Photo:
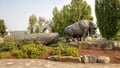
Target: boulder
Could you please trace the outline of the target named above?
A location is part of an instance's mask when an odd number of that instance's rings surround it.
[[[120,56],[116,56],[117,59],[120,60]]]
[[[54,56],[48,56],[47,60],[48,58],[48,60],[59,61],[60,59],[61,58],[57,55],[52,55]]]
[[[97,41],[99,46],[100,46],[101,49],[106,50],[111,50],[115,48],[114,46],[114,42],[110,40],[105,40],[103,41]]]
[[[81,59],[82,63],[96,63],[97,61],[97,57],[93,55],[84,55],[80,57],[82,58]]]
[[[109,63],[110,62],[110,58],[106,56],[101,56],[89,55],[85,55],[81,56],[81,62],[84,63]]]
[[[83,55],[81,58],[81,62],[84,63],[88,63],[89,61],[88,57],[86,56],[88,55]]]
[[[98,56],[98,58],[97,62],[100,63],[109,63],[110,62],[110,58],[106,56]]]
[[[114,41],[115,50],[116,49],[118,49],[119,51],[120,47],[120,41]]]
[[[66,45],[75,46],[73,47],[78,47],[78,43],[76,42],[72,42],[74,41],[67,43],[66,44]]]
[[[76,42],[74,41],[67,43],[67,45],[74,46],[80,49],[100,49],[107,50],[111,50],[115,48],[114,43],[113,41],[109,40],[97,40],[95,41],[78,41]]]

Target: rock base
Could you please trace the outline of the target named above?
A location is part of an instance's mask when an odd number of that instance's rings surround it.
[[[74,46],[80,49],[99,49],[108,50],[112,50],[116,47],[114,47],[114,42],[113,42],[109,40],[99,40],[95,41],[83,41],[73,42],[75,41],[67,43],[67,45]]]

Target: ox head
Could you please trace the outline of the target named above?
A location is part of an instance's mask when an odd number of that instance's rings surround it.
[[[94,21],[89,21],[89,35],[92,37],[96,35],[97,33],[97,25],[92,22]]]

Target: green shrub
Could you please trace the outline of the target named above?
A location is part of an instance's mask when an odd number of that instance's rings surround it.
[[[11,51],[11,50],[16,48],[17,47],[15,42],[13,41],[6,41],[0,44],[0,51]]]
[[[0,58],[3,59],[4,57],[4,59],[10,56],[10,52],[1,52],[0,54]]]
[[[61,55],[61,50],[60,49],[56,49],[53,51],[53,55]]]
[[[63,54],[67,56],[71,56],[75,57],[79,56],[78,49],[74,47],[68,46],[66,46],[63,52]]]
[[[61,58],[57,55],[54,57],[55,61],[59,61],[60,59]]]
[[[41,56],[47,53],[47,49],[48,50],[46,46],[44,46],[41,44],[24,44],[26,45],[22,45],[19,50],[14,50],[12,51],[12,55],[16,57],[17,58],[35,58],[39,56]]]
[[[61,55],[62,51],[64,50],[64,46],[62,45],[58,45],[57,49],[56,47],[54,51],[53,50],[53,55]]]
[[[53,55],[60,55],[71,56],[75,57],[79,56],[78,49],[76,47],[66,46],[59,46],[53,51]]]
[[[25,52],[21,49],[19,50],[12,50],[11,52],[12,56],[13,56],[20,59],[23,58],[28,58],[28,56],[26,52]]]

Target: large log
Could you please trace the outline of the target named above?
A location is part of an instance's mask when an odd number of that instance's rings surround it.
[[[12,39],[17,42],[20,43],[36,43],[49,44],[57,43],[58,39],[59,41],[59,37],[58,33],[35,33],[33,34],[28,34],[14,35],[6,36],[4,39],[4,41],[11,39]]]

